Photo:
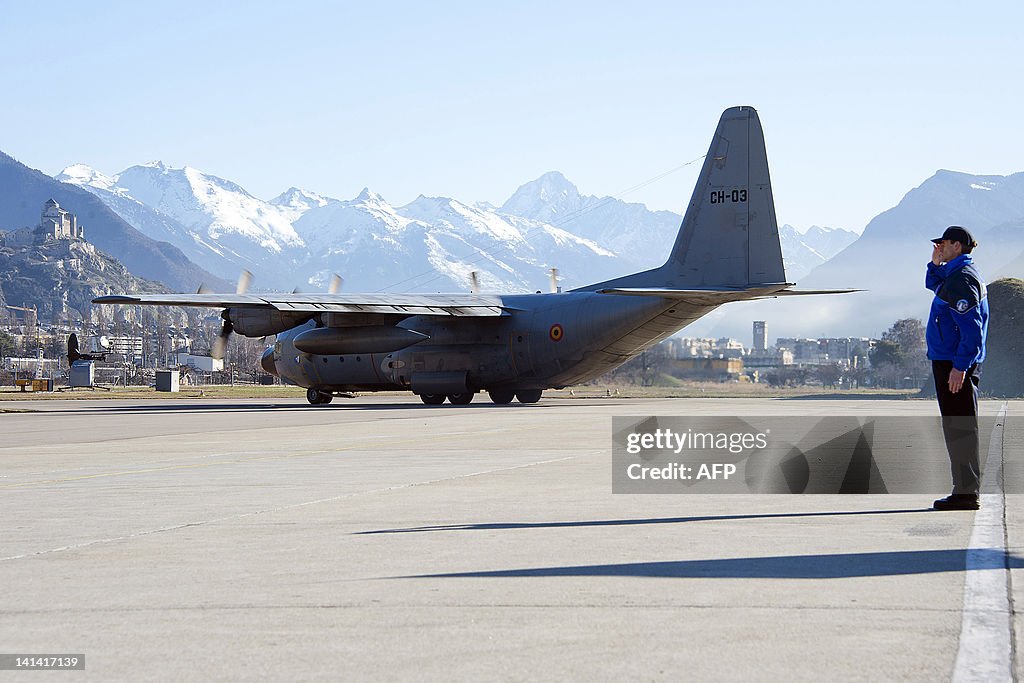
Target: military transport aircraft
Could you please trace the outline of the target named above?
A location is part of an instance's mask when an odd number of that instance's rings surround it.
[[[409,390],[427,404],[469,404],[477,391],[486,391],[495,404],[536,403],[545,388],[561,388],[586,381],[611,370],[723,304],[729,302],[797,294],[843,293],[855,290],[798,291],[786,282],[762,129],[755,109],[746,106],[727,109],[722,115],[680,229],[667,261],[660,267],[561,293],[504,295],[464,294],[245,294],[243,285],[235,295],[213,294],[100,296],[94,304],[200,306],[224,308],[220,348],[232,331],[251,337],[277,336],[261,359],[262,368],[287,382],[307,388],[307,400],[313,404],[329,403],[335,394],[352,391]]]

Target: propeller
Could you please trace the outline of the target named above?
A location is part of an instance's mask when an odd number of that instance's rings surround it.
[[[479,294],[480,290],[480,284],[478,274],[475,270],[470,273],[471,294]]]
[[[341,290],[344,281],[342,277],[336,273],[331,276],[327,292],[329,294],[338,294]]]
[[[229,317],[227,308],[220,314],[224,321],[220,332],[211,349],[211,356],[216,359],[223,359],[226,351],[228,342],[233,330],[233,325]],[[247,270],[243,270],[240,275],[236,285],[236,295],[244,295],[247,291],[252,281],[253,277],[252,273]]]
[[[211,357],[222,360],[225,355],[228,341],[233,331],[233,325],[228,317],[228,311],[225,309],[221,314],[224,321],[222,325],[222,328],[211,349]]]
[[[340,275],[334,273],[330,278],[327,290],[327,294],[336,294],[340,292],[342,286],[343,280]],[[296,287],[292,290],[292,294],[302,294],[300,287]]]
[[[558,284],[558,278],[559,272],[557,268],[551,268],[549,272],[550,272],[550,289],[551,293],[560,293],[561,289]]]
[[[243,269],[240,274],[236,286],[236,295],[244,295],[248,290],[253,278],[253,276],[251,272],[245,269]]]

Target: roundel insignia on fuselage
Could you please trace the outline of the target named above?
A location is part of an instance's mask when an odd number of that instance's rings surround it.
[[[559,324],[555,324],[550,327],[549,333],[549,338],[553,341],[557,342],[561,340],[564,336],[564,332],[563,327]]]

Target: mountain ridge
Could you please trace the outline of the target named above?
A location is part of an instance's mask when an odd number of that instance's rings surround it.
[[[187,258],[182,251],[168,242],[154,239],[138,230],[93,194],[76,185],[60,182],[0,152],[0,229],[11,230],[34,226],[39,223],[42,204],[51,198],[78,216],[79,222],[85,227],[87,240],[126,265],[134,274],[152,280],[163,282],[176,289],[191,291],[203,283],[216,287],[229,286],[226,281],[201,268]]]
[[[132,167],[112,177],[78,165],[58,176],[80,184],[146,230],[157,230],[168,220],[181,227],[175,230],[164,229],[158,234],[176,240],[193,260],[208,267],[250,268],[257,276],[258,286],[283,289],[326,282],[331,271],[345,273],[346,285],[369,291],[390,290],[395,283],[405,283],[416,289],[466,290],[470,271],[477,270],[482,287],[515,292],[548,288],[548,269],[558,267],[568,288],[660,265],[674,240],[682,217],[667,211],[650,211],[642,204],[584,195],[562,174],[554,170],[520,186],[500,208],[486,203],[468,204],[453,198],[420,196],[403,206],[392,206],[379,194],[365,187],[354,199],[344,200],[293,186],[265,203],[241,189],[236,204],[247,202],[264,212],[290,221],[294,237],[280,249],[269,250],[255,238],[261,228],[241,229],[227,239],[232,221],[223,222],[221,232],[211,230],[213,209],[200,218],[179,209],[181,205],[196,206],[204,200],[178,196],[178,210],[169,210],[164,198],[174,188],[145,186],[138,193],[138,175],[169,181],[185,172],[159,163]],[[781,231],[789,270],[798,278],[827,258],[831,246],[814,230],[809,238],[791,229]],[[154,211],[161,219],[144,222],[142,216],[127,213],[127,198]],[[208,184],[223,188],[237,185],[190,168]],[[822,235],[845,235],[852,241],[853,232],[820,230]],[[400,244],[404,240],[418,240],[420,245]],[[124,173],[129,173],[129,182],[118,182]],[[136,194],[157,205],[148,207]],[[404,277],[388,279],[388,275],[401,272]],[[306,273],[297,283],[296,272]],[[234,216],[237,225],[246,217]]]

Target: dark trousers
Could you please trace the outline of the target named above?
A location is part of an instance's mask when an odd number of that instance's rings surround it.
[[[953,369],[953,362],[936,360],[932,362],[935,385],[942,422],[943,433],[950,460],[954,494],[975,494],[979,492],[980,478],[980,466],[977,410],[977,393],[980,380],[980,365],[971,366],[966,373],[963,386],[958,393],[951,393],[948,386],[949,375]]]

